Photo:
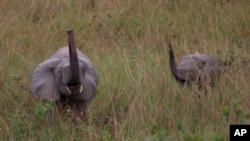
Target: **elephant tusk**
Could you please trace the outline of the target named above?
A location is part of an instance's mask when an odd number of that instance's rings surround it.
[[[81,83],[80,89],[80,93],[82,93],[83,89],[83,85]]]
[[[68,86],[66,86],[66,89],[70,96],[72,93]]]

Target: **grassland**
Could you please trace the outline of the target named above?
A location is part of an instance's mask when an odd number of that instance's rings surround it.
[[[250,75],[250,15],[250,0],[213,0],[151,0],[147,1],[131,0],[102,1],[98,0],[94,1],[94,8],[90,0],[83,1],[77,0],[63,0],[39,1],[21,0],[23,1],[4,0],[0,2],[0,107],[0,140],[47,141],[47,140],[72,141],[84,140],[89,141],[135,141],[139,140],[152,141],[160,140],[211,141],[226,141],[229,137],[229,124],[250,124],[250,89],[249,85]],[[32,73],[38,64],[52,55],[59,48],[68,44],[66,31],[69,27],[75,31],[76,44],[92,61],[101,76],[97,94],[90,106],[88,121],[73,126],[70,119],[65,120],[55,113],[52,102],[43,104],[32,98],[29,91]],[[166,44],[170,39],[173,44],[177,58],[196,51],[214,55],[227,63],[225,70],[216,86],[205,90],[198,90],[196,86],[186,87],[180,86],[170,74]]]

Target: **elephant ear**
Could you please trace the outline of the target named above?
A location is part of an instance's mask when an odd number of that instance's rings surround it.
[[[82,77],[83,91],[84,91],[82,95],[80,97],[81,99],[85,99],[86,100],[90,99],[94,97],[96,93],[96,89],[98,84],[98,74],[96,70],[92,65],[91,63],[85,60],[85,58],[79,58],[79,63],[84,63],[86,64],[86,68],[83,70],[81,70],[81,76],[79,77]]]
[[[34,97],[39,98],[45,100],[50,100],[48,99],[55,101],[59,100],[60,96],[60,94],[57,88],[56,82],[56,78],[55,69],[60,62],[60,59],[56,58],[52,58],[43,62],[37,67],[33,73],[32,80],[31,88],[31,92]]]

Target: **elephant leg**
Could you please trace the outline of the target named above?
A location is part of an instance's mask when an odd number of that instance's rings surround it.
[[[59,101],[55,101],[56,109],[56,111],[60,114],[63,112],[64,108],[62,100],[57,100]]]
[[[76,115],[76,116],[81,117],[86,117],[87,112],[88,110],[88,106],[90,102],[90,100],[78,100],[77,103],[77,105],[76,105],[74,110]]]
[[[79,113],[81,118],[82,116],[82,121],[83,121],[87,122],[88,120],[88,115],[87,117],[88,110],[88,106],[91,101],[92,100],[82,100],[80,103],[79,108]]]

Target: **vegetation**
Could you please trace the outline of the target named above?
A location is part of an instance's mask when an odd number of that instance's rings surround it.
[[[215,1],[205,0],[155,0],[143,1],[135,0],[97,1],[63,0],[39,1],[21,0],[23,1],[3,0],[0,3],[0,110],[0,140],[41,140],[76,141],[80,140],[93,141],[132,141],[143,140],[147,141],[168,140],[177,141],[181,140],[190,141],[226,141],[229,137],[229,124],[249,124],[250,106],[250,90],[248,81],[250,77],[250,33],[250,0],[219,0]],[[87,122],[80,121],[76,124],[69,118],[64,119],[56,113],[53,107],[53,102],[42,103],[32,98],[29,91],[32,73],[39,63],[50,57],[59,48],[68,44],[66,30],[71,27],[75,32],[76,45],[90,58],[98,70],[100,78],[97,95],[90,105]],[[225,70],[215,88],[208,87],[204,90],[200,90],[195,86],[188,87],[179,85],[170,74],[167,44],[170,39],[173,44],[177,60],[184,55],[197,51],[204,53],[215,55],[225,62]]]

